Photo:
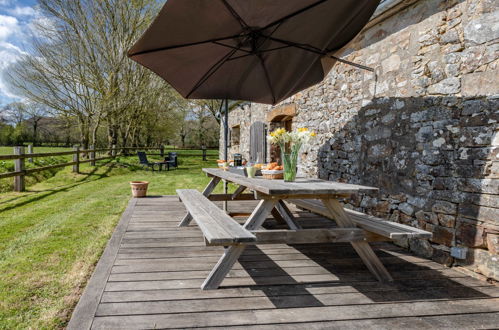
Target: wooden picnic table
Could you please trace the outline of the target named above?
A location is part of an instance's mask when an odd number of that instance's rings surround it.
[[[210,198],[213,191],[220,181],[225,180],[239,186],[233,194],[221,195],[210,200],[222,200],[246,199],[257,199],[259,203],[241,228],[250,232],[245,235],[240,236],[240,240],[223,240],[225,236],[219,235],[222,239],[217,241],[217,230],[205,235],[207,242],[217,242],[227,245],[225,252],[206,280],[202,287],[204,289],[212,289],[217,288],[243,252],[247,244],[283,243],[288,244],[295,242],[306,243],[343,242],[350,242],[366,266],[379,281],[392,281],[393,279],[367,242],[365,236],[358,234],[365,231],[358,228],[352,219],[345,211],[339,200],[361,192],[377,191],[377,188],[315,179],[297,178],[295,182],[285,182],[281,180],[269,180],[262,177],[249,178],[242,175],[214,168],[206,168],[202,170],[212,178],[202,193],[206,198]],[[305,200],[318,199],[322,202],[331,218],[335,220],[339,228],[319,230],[301,229],[284,201],[299,200]],[[193,218],[192,212],[203,219],[203,212],[210,213],[210,220],[196,220],[203,231],[209,231],[208,221],[217,222],[217,218],[226,218],[210,205],[206,206],[202,209],[196,209],[195,195],[184,195],[182,199],[189,212],[178,226],[187,226]],[[287,231],[261,230],[261,226],[270,214],[276,217],[281,217],[291,228]],[[235,225],[231,222],[217,223],[221,232],[225,223],[227,227]],[[252,194],[242,194],[246,190],[251,190]],[[252,243],[251,234],[255,235]]]

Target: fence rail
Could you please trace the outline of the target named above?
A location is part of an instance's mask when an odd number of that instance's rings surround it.
[[[136,150],[159,150],[159,153],[149,155],[157,155],[163,157],[165,154],[165,150],[172,150],[163,146],[157,147],[122,147],[118,148],[114,146],[111,148],[93,148],[92,146],[88,149],[81,149],[76,145],[72,151],[37,153],[32,152],[32,146],[28,146],[28,153],[25,153],[25,148],[22,146],[14,147],[14,154],[10,155],[0,155],[0,161],[5,160],[14,160],[14,171],[4,173],[0,173],[0,179],[14,177],[14,191],[20,192],[25,190],[25,176],[31,174],[51,169],[64,167],[73,166],[73,172],[78,173],[80,164],[85,163],[91,163],[92,166],[95,166],[97,161],[115,158],[119,151],[124,152]],[[25,161],[27,158],[29,162],[33,162],[33,158],[56,156],[64,156],[67,155],[73,155],[72,161],[63,163],[28,169],[25,168]],[[192,148],[179,149],[182,150],[202,150],[202,159],[206,160],[208,148],[196,149]],[[108,152],[110,155],[103,157],[96,157],[96,153]],[[82,160],[81,157],[82,153],[90,158]]]

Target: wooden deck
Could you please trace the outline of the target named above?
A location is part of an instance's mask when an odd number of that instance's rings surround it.
[[[414,256],[391,244],[379,243],[374,245],[375,251],[395,279],[394,284],[381,284],[373,278],[349,244],[307,245],[265,245],[248,247],[219,290],[201,291],[199,287],[220,256],[223,248],[205,246],[200,232],[195,225],[185,228],[176,227],[186,212],[176,196],[163,196],[131,200],[90,280],[69,324],[69,329],[110,328],[147,328],[152,329],[202,327],[277,329],[386,328],[398,329],[419,328],[458,329],[475,328],[497,328],[499,324],[499,288],[428,260]],[[311,214],[293,209],[303,227],[331,226],[331,222]],[[248,212],[254,208],[254,201],[230,203],[229,211]],[[266,225],[278,227],[272,219]]]

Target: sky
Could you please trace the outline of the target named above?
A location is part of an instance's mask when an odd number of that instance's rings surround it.
[[[9,65],[16,62],[22,54],[29,53],[31,37],[34,23],[42,19],[39,13],[36,9],[36,0],[0,0],[0,107],[8,103],[21,100],[20,98],[9,91],[4,81],[3,76]]]

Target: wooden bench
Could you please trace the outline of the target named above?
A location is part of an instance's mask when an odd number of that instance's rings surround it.
[[[416,228],[406,225],[385,220],[353,210],[348,209],[344,209],[345,212],[357,226],[369,232],[374,233],[390,240],[395,240],[405,238],[423,238],[428,239],[432,237],[432,233],[427,231]],[[292,199],[287,201],[299,207],[320,215],[331,218],[330,213],[320,200],[308,199]]]
[[[223,245],[221,246],[235,245],[243,243],[251,243],[256,241],[256,236],[244,228],[232,218],[214,204],[199,191],[191,189],[178,189],[177,193],[187,210],[202,232],[205,239],[206,245]]]

